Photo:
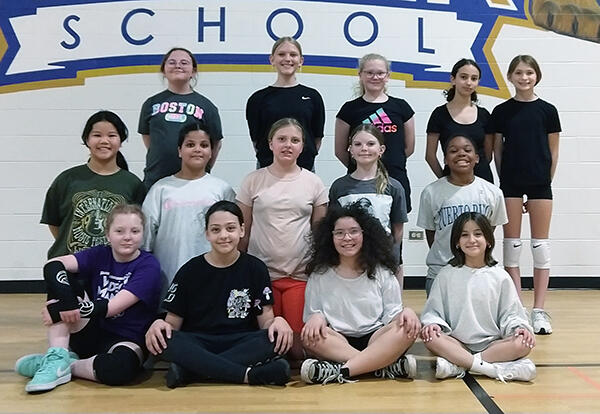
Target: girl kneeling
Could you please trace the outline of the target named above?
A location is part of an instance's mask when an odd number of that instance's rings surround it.
[[[414,311],[403,307],[399,285],[394,276],[397,266],[392,251],[392,243],[377,218],[372,217],[360,201],[341,208],[331,209],[317,227],[313,237],[312,256],[307,268],[309,276],[306,292],[304,315],[305,324],[301,337],[305,350],[320,359],[306,359],[301,368],[301,379],[307,383],[348,382],[348,378],[374,371],[377,377],[398,378],[414,378],[416,371],[416,359],[411,355],[402,356],[413,343],[418,334],[420,323]]]
[[[450,247],[454,256],[439,273],[433,284],[421,318],[423,326],[421,335],[426,347],[437,356],[436,378],[441,379],[455,376],[462,377],[466,370],[503,381],[508,380],[531,381],[537,373],[532,360],[524,359],[535,345],[535,338],[524,309],[521,304],[515,287],[509,275],[491,256],[495,243],[491,224],[483,214],[468,211],[459,216],[452,228]]]
[[[144,332],[156,315],[160,290],[160,267],[158,261],[149,253],[139,249],[143,239],[144,217],[140,208],[135,205],[116,205],[106,219],[106,236],[111,245],[93,247],[76,253],[51,260],[44,267],[44,276],[47,285],[49,301],[43,311],[44,323],[48,328],[49,347],[47,354],[36,354],[24,356],[17,361],[15,369],[20,374],[32,378],[25,387],[27,392],[47,391],[67,382],[74,376],[111,385],[121,385],[131,382],[141,370],[145,354]],[[82,280],[91,292],[89,298],[80,287]]]

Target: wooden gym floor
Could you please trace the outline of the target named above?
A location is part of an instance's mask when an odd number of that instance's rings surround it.
[[[424,370],[416,380],[377,380],[365,377],[353,384],[304,385],[296,374],[286,387],[253,387],[238,385],[201,384],[170,390],[164,384],[164,370],[158,369],[135,385],[123,387],[109,387],[78,379],[47,393],[29,396],[23,389],[27,380],[14,372],[14,361],[23,354],[45,351],[45,331],[39,319],[39,311],[44,300],[44,295],[0,294],[0,325],[3,331],[0,340],[0,413],[81,413],[217,412],[365,412],[454,413],[600,413],[600,290],[555,290],[548,293],[547,308],[552,313],[554,333],[548,336],[537,336],[537,345],[531,356],[537,367],[537,377],[533,383],[502,383],[488,378],[468,376],[464,379],[434,380],[432,370]],[[420,291],[405,291],[404,302],[419,313],[424,303],[424,293]],[[429,355],[419,341],[410,350],[426,361]],[[525,303],[531,306],[532,292],[524,292]]]

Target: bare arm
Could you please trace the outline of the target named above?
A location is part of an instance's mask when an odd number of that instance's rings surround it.
[[[396,244],[400,244],[402,242],[403,234],[403,229],[404,223],[394,223],[392,226],[392,233],[394,241]]]
[[[437,157],[437,151],[439,140],[439,133],[427,133],[426,150],[425,155],[425,159],[427,163],[430,167],[436,177],[440,178],[442,176],[443,172],[442,168]]]
[[[327,204],[323,204],[318,206],[314,206],[311,218],[311,227],[314,229],[320,220],[326,215],[327,209]]]
[[[142,138],[144,145],[147,148],[145,149],[149,149],[150,143],[150,135],[148,134],[142,134]]]
[[[556,169],[558,160],[559,150],[559,133],[557,132],[548,134],[549,147],[550,149],[552,160],[551,165],[551,169],[550,173],[551,175],[551,179],[553,179]]]
[[[314,139],[315,145],[317,152],[319,152],[321,147],[323,137],[315,137]]]
[[[414,153],[415,147],[415,127],[414,116],[404,123],[405,148],[405,155],[407,159]]]
[[[181,327],[183,323],[183,318],[173,313],[169,312],[168,312],[165,318],[165,322],[169,323],[174,330],[180,330]]]
[[[494,140],[494,134],[485,134],[484,143],[484,152],[487,158],[488,163],[491,162],[493,154]]]
[[[212,149],[212,153],[211,158],[208,163],[208,168],[211,169],[214,165],[217,159],[222,146],[222,140],[220,140],[215,143],[213,148]]]
[[[435,231],[431,230],[425,230],[426,238],[428,245],[431,249],[431,247],[434,241],[435,235]]]
[[[238,201],[237,203],[241,210],[243,214],[245,231],[244,236],[240,241],[238,247],[240,251],[246,252],[248,247],[251,230],[252,224],[252,210],[253,210],[252,206],[248,206]]]
[[[501,168],[502,152],[503,147],[502,138],[502,134],[498,133],[497,132],[494,136],[493,150],[494,156],[494,161],[498,175],[500,175]]]
[[[51,233],[54,239],[57,239],[58,237],[59,231],[59,227],[57,226],[52,225],[48,225],[49,230]]]
[[[271,305],[264,305],[262,314],[257,316],[257,321],[259,325],[260,329],[268,329],[268,336],[270,341],[275,343],[274,351],[280,354],[285,354],[291,347],[293,343],[293,332],[286,320],[280,316],[276,317],[275,316]]]
[[[106,314],[106,318],[108,318],[117,315],[132,306],[139,301],[139,298],[129,291],[124,289],[117,293],[114,297],[109,300],[108,305],[108,309]]]
[[[334,135],[335,139],[335,156],[341,161],[343,165],[348,166],[349,161],[348,144],[348,140],[350,132],[350,125],[338,118],[336,118],[335,125],[335,131]]]

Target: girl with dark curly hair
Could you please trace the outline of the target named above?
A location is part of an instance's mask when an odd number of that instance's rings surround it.
[[[397,265],[392,252],[392,242],[379,221],[371,215],[363,200],[345,206],[331,209],[314,230],[312,245],[312,255],[307,267],[309,277],[306,289],[304,312],[305,325],[301,333],[302,342],[307,353],[318,358],[305,360],[301,368],[301,379],[307,383],[350,382],[349,378],[374,371],[376,377],[389,378],[413,378],[416,373],[416,361],[413,355],[403,355],[413,343],[420,328],[420,322],[412,309],[403,307],[399,285],[394,276]]]

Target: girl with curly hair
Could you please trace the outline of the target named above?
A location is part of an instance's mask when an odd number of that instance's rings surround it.
[[[416,361],[413,355],[403,355],[413,343],[420,328],[420,323],[413,309],[403,307],[400,288],[394,276],[397,265],[392,252],[392,243],[380,223],[360,201],[345,206],[330,209],[324,219],[320,221],[313,235],[311,258],[307,266],[308,281],[306,289],[304,312],[305,325],[301,333],[302,342],[307,353],[318,358],[305,360],[301,368],[301,378],[305,383],[350,382],[349,378],[374,371],[376,378],[414,378],[416,371]]]

